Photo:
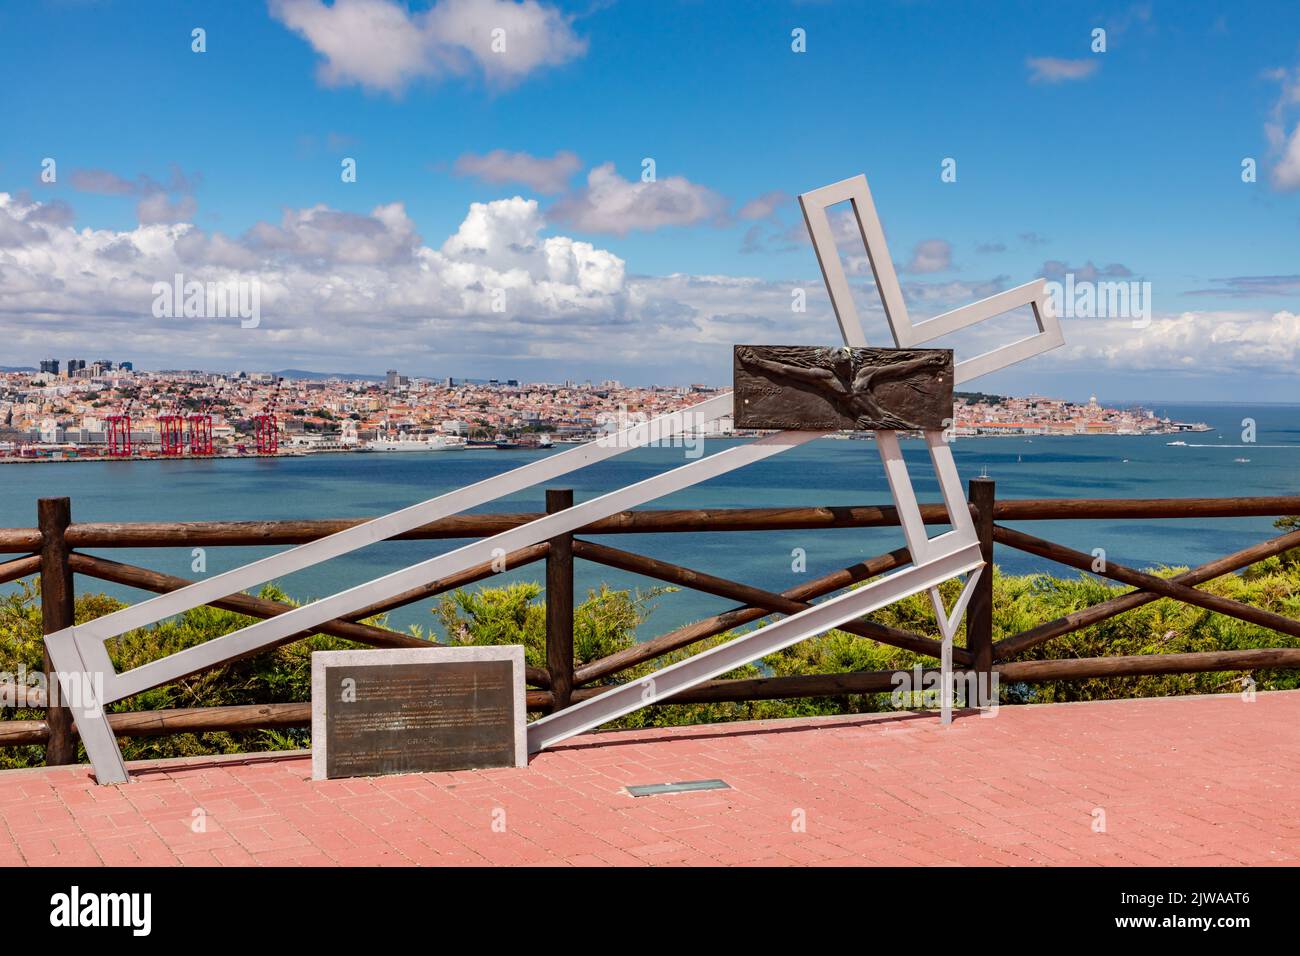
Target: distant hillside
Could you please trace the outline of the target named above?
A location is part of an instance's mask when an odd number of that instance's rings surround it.
[[[333,378],[344,380],[384,381],[384,376],[358,373],[323,372],[298,369],[284,369],[268,373],[275,376],[296,380],[325,380]]]

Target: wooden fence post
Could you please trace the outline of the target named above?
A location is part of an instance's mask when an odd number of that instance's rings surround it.
[[[65,532],[70,522],[70,498],[39,498],[37,513],[41,542],[41,601],[43,634],[54,633],[74,624],[74,601],[73,578],[69,565]],[[64,706],[48,706],[46,717],[48,737],[46,747],[46,765],[60,765],[76,763],[77,747],[71,712]],[[49,655],[45,651],[43,665],[46,677],[47,693],[52,700],[62,695]]]
[[[973,667],[978,679],[980,688],[991,688],[993,630],[992,620],[993,606],[993,562],[994,548],[993,535],[995,491],[995,480],[983,477],[970,479],[968,486],[969,501],[977,508],[974,520],[983,559],[986,565],[970,599],[966,619],[967,648],[973,657]],[[991,702],[979,701],[984,705]]]
[[[553,704],[552,713],[570,706],[574,682],[573,620],[574,607],[573,534],[563,534],[549,540],[549,549],[546,561],[546,632],[547,660]],[[546,512],[550,514],[573,507],[573,493],[571,489],[546,489]]]

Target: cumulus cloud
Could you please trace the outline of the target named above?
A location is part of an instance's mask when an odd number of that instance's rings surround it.
[[[990,279],[976,280],[952,280],[933,282],[915,280],[902,283],[903,294],[909,308],[915,306],[918,310],[911,320],[918,322],[948,309],[983,299],[1003,291],[1010,287],[1009,276],[1001,275]],[[871,306],[875,308],[874,298]]]
[[[146,174],[139,174],[133,181],[108,170],[93,168],[78,168],[73,170],[69,178],[72,188],[78,191],[104,195],[115,195],[141,198],[161,193],[191,194],[201,181],[201,175],[187,175],[179,166],[172,164],[167,181],[159,181]]]
[[[74,169],[69,178],[73,188],[79,191],[105,195],[135,195],[138,188],[136,184],[110,171],[99,169]]]
[[[832,209],[828,212],[827,219],[835,242],[842,255],[849,254],[846,258],[845,267],[851,271],[855,267],[856,259],[866,260],[860,234],[854,216],[851,211],[844,209]],[[801,246],[812,247],[805,222],[801,218],[782,229],[779,238],[788,244],[787,249],[792,249]],[[854,250],[859,250],[863,253],[854,258],[852,254]]]
[[[768,245],[762,227],[756,224],[747,228],[742,238],[741,246],[739,251],[743,254],[754,254],[768,251]]]
[[[1116,15],[1109,17],[1106,22],[1106,29],[1111,36],[1124,35],[1130,28],[1137,27],[1144,28],[1146,32],[1152,32],[1154,28],[1151,5],[1147,2],[1133,5]]]
[[[7,248],[19,248],[46,243],[49,237],[47,230],[41,229],[35,221],[28,221],[28,216],[0,215],[0,249]]]
[[[1300,125],[1296,126],[1283,146],[1280,157],[1270,170],[1270,181],[1275,188],[1284,191],[1292,191],[1300,188]]]
[[[1094,74],[1099,67],[1100,61],[1095,58],[1069,59],[1050,57],[1030,57],[1025,60],[1030,73],[1030,82],[1037,83],[1055,84],[1086,79]]]
[[[783,191],[771,191],[749,201],[742,206],[737,214],[740,219],[749,221],[769,219],[773,217],[777,209],[790,202],[791,197]]]
[[[1272,155],[1276,158],[1270,169],[1269,175],[1271,186],[1280,191],[1293,191],[1300,188],[1300,120],[1288,134],[1286,125],[1294,119],[1295,106],[1300,105],[1300,66],[1292,70],[1278,69],[1270,72],[1268,76],[1280,84],[1280,92],[1265,126],[1265,132]]]
[[[183,222],[192,220],[197,210],[196,200],[191,196],[182,196],[173,201],[164,193],[153,193],[141,199],[137,205],[137,218],[141,224],[164,222]]]
[[[33,207],[26,221],[31,224],[44,223],[55,225],[69,225],[75,220],[75,214],[71,205],[62,200],[56,199],[46,201]],[[25,203],[30,201],[30,197],[19,197]]]
[[[1236,298],[1300,296],[1300,275],[1296,274],[1283,275],[1255,276],[1240,276],[1210,279],[1214,283],[1218,283],[1217,287],[1192,290],[1186,293],[1190,295],[1217,296]]]
[[[77,228],[36,200],[0,192],[0,332],[8,354],[32,360],[42,355],[113,350],[145,367],[382,369],[397,363],[432,374],[556,371],[557,377],[614,372],[678,381],[725,380],[733,342],[831,341],[836,323],[810,259],[810,274],[782,281],[730,275],[635,275],[621,257],[592,243],[552,233],[536,200],[518,197],[472,204],[456,230],[437,243],[426,243],[400,201],[384,204],[363,213],[317,206],[289,210],[234,237],[186,223],[144,222],[129,230]],[[1034,360],[1051,369],[1087,361],[1116,368],[1300,374],[1300,320],[1293,311],[1157,313],[1148,329],[1134,330],[1129,320],[1070,319],[1065,330],[1069,349]],[[171,282],[176,273],[201,282],[258,281],[263,317],[258,329],[241,329],[237,320],[154,318],[152,284]],[[915,321],[1007,288],[1014,280],[1001,275],[995,279],[933,282],[915,278],[903,285]],[[881,309],[869,280],[855,282],[864,322],[880,324]],[[791,312],[792,290],[806,290],[808,311]]]
[[[661,227],[689,225],[720,218],[726,206],[725,199],[715,191],[679,176],[668,177],[650,182],[626,180],[617,173],[613,163],[606,163],[589,171],[586,187],[561,198],[548,212],[551,219],[583,231],[625,235],[631,231],[652,231]]]
[[[1051,279],[1063,279],[1066,274],[1072,274],[1076,282],[1091,282],[1101,278],[1129,278],[1135,274],[1131,269],[1121,263],[1111,263],[1099,268],[1090,260],[1079,266],[1071,266],[1061,260],[1048,260],[1042,265],[1041,274]]]
[[[1135,330],[1128,320],[1088,320],[1066,324],[1066,347],[1059,360],[1066,364],[1076,361],[1100,362],[1112,369],[1163,371],[1192,370],[1202,373],[1240,374],[1257,373],[1296,375],[1300,365],[1300,315],[1286,310],[1270,313],[1187,312],[1155,318],[1145,329]]]
[[[398,94],[416,79],[467,75],[477,70],[493,85],[509,86],[541,67],[559,65],[586,53],[587,41],[574,33],[570,18],[554,7],[532,0],[440,0],[427,10],[413,11],[392,0],[337,0],[330,6],[319,0],[270,0],[270,14],[304,38],[323,59],[317,70],[320,81],[327,86],[358,85],[369,91]]]
[[[409,260],[420,240],[401,203],[394,203],[375,208],[369,215],[337,211],[320,204],[304,210],[285,210],[278,225],[262,222],[255,225],[247,234],[252,246],[269,254],[281,254],[310,261],[359,264],[395,263]]]
[[[199,175],[187,176],[180,167],[172,165],[168,181],[161,182],[146,174],[139,174],[133,181],[108,170],[79,168],[72,171],[68,180],[75,190],[94,194],[137,198],[137,216],[140,223],[179,222],[192,220],[198,207],[192,193],[202,179]]]
[[[567,237],[541,235],[546,223],[536,201],[519,197],[473,205],[461,227],[437,249],[425,245],[401,203],[381,205],[364,214],[318,206],[285,210],[278,222],[260,222],[238,238],[205,231],[192,224],[144,223],[129,231],[77,229],[43,222],[40,205],[0,192],[0,323],[15,348],[36,351],[99,342],[171,365],[187,358],[176,354],[178,340],[192,357],[229,355],[231,362],[259,361],[273,352],[285,366],[316,355],[334,365],[351,357],[481,349],[484,353],[557,349],[559,354],[575,355],[575,340],[625,320],[630,298],[623,260],[609,252]],[[258,281],[261,291],[264,336],[255,343],[237,325],[216,320],[167,320],[151,316],[152,285],[178,274],[199,282]]]
[[[944,271],[952,268],[952,252],[951,245],[948,241],[941,239],[929,239],[917,243],[905,271],[916,273],[932,273]]]
[[[581,161],[574,152],[561,151],[551,158],[537,157],[525,152],[514,152],[498,149],[483,155],[464,154],[454,163],[453,172],[458,175],[473,177],[493,185],[522,184],[541,194],[556,194],[564,191],[573,175],[581,168]]]

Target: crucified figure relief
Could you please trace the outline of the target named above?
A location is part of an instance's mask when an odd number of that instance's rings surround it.
[[[950,355],[937,350],[897,350],[897,360],[884,364],[861,363],[855,370],[855,355],[852,349],[836,349],[830,356],[829,366],[809,366],[790,363],[763,356],[748,346],[738,346],[736,352],[737,360],[747,368],[790,379],[819,393],[863,429],[920,430],[927,426],[905,418],[882,404],[872,392],[883,383],[896,382],[922,396],[928,394],[927,381],[952,368]],[[929,377],[916,381],[917,375],[929,372]]]

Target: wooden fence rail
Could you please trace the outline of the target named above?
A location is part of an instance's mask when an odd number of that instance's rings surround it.
[[[424,639],[364,623],[366,619],[488,578],[502,570],[543,560],[546,586],[546,667],[527,667],[529,711],[553,712],[606,691],[612,678],[627,670],[764,618],[800,612],[818,599],[910,563],[906,548],[856,563],[778,593],[587,539],[599,535],[778,531],[898,526],[898,512],[891,506],[645,510],[625,512],[406,592],[282,641],[287,644],[318,632],[376,647],[429,646]],[[1171,599],[1258,625],[1290,638],[1300,637],[1300,621],[1199,590],[1198,585],[1300,546],[1300,531],[1282,534],[1166,579],[1125,567],[1005,526],[1010,521],[1273,517],[1300,514],[1300,496],[1176,499],[1055,499],[998,501],[992,479],[970,481],[969,504],[984,558],[992,565],[995,545],[1009,547],[1133,587],[1126,593],[994,642],[992,574],[982,575],[966,612],[966,646],[953,649],[960,677],[1029,682],[1159,674],[1300,667],[1300,646],[1060,660],[1011,660],[1043,642],[1090,626],[1156,600]],[[44,634],[72,624],[75,573],[155,593],[174,591],[193,581],[84,553],[83,549],[295,545],[356,526],[364,520],[72,524],[68,498],[40,499],[36,528],[0,529],[0,554],[19,555],[0,562],[0,584],[40,574]],[[574,558],[737,601],[737,606],[593,661],[574,661]],[[118,736],[309,727],[310,703],[294,702],[117,713],[110,720]],[[676,704],[887,693],[897,685],[892,670],[709,681],[671,697]],[[44,745],[48,764],[71,763],[77,759],[76,729],[66,708],[47,706],[45,719],[0,721],[0,746]],[[426,525],[393,540],[473,538],[500,533],[543,516],[536,513],[458,515]],[[937,658],[941,644],[932,637],[865,619],[844,624],[843,631]],[[263,620],[284,613],[292,606],[246,594],[231,594],[210,605]],[[546,514],[573,506],[571,490],[549,489]],[[945,524],[949,516],[940,504],[920,507],[925,523]],[[29,693],[26,703],[39,710],[48,702]]]
[[[898,526],[897,511],[891,506],[704,509],[645,509],[619,513],[576,530],[579,535],[794,530]],[[142,548],[192,546],[256,546],[301,544],[359,525],[370,518],[236,522],[221,521],[156,523],[85,523],[70,525],[66,535],[69,548]],[[1233,498],[1140,499],[1044,499],[995,501],[993,515],[994,521],[1110,519],[1166,519],[1272,517],[1300,513],[1300,496],[1262,496]],[[396,536],[392,540],[474,538],[497,534],[545,516],[542,512],[500,514],[476,514],[451,516]],[[36,553],[42,544],[39,529],[0,529],[0,553]],[[920,505],[925,523],[946,524],[949,518],[942,505]]]

